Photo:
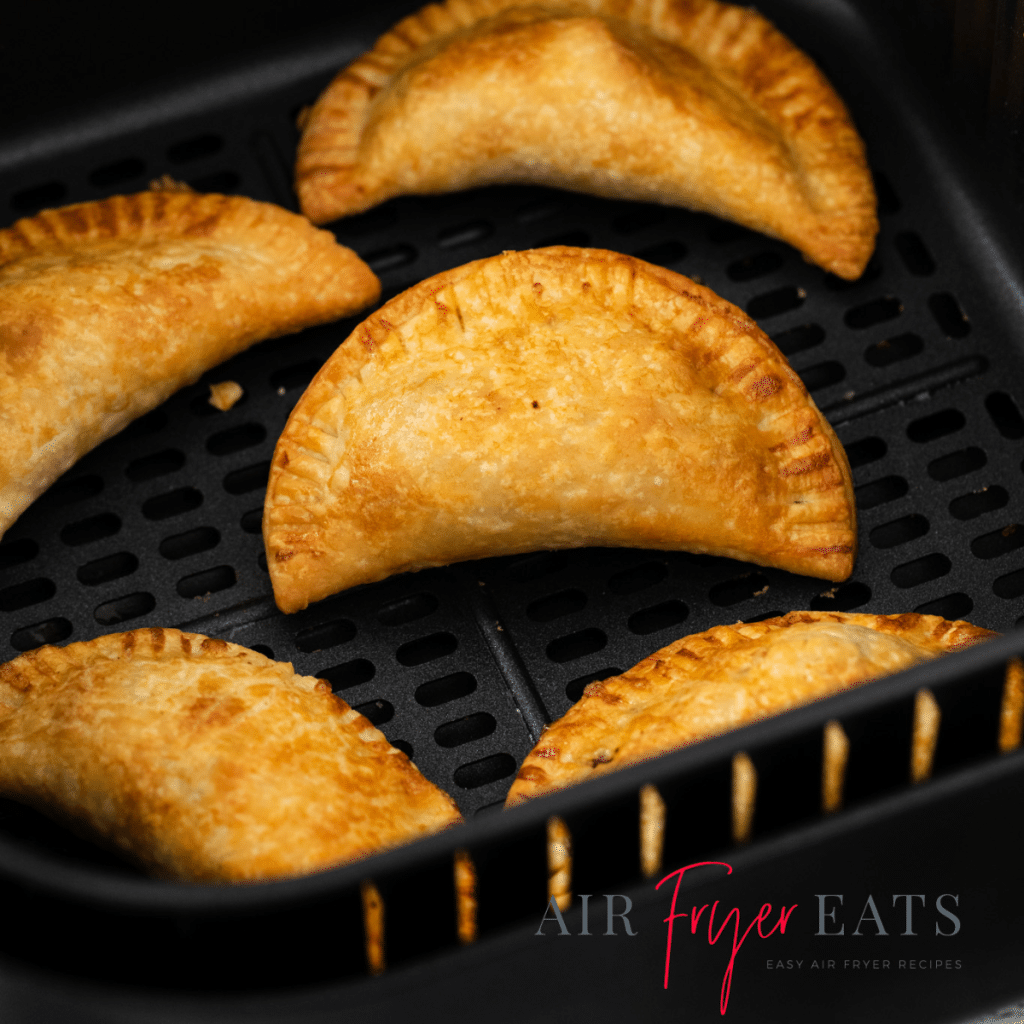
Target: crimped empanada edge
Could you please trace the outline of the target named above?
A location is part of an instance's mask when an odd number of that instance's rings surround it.
[[[875,193],[862,142],[845,105],[813,61],[757,11],[714,0],[677,0],[655,5],[639,0],[567,0],[542,5],[558,14],[603,16],[643,26],[664,40],[697,53],[763,114],[790,142],[808,179],[809,199],[819,217],[805,244],[812,259],[843,278],[859,278],[872,252],[878,229]],[[397,74],[452,35],[513,7],[530,6],[522,0],[448,0],[430,4],[401,21],[378,39],[374,47],[340,72],[319,98],[304,121],[296,165],[296,187],[302,210],[315,224],[366,210],[386,198],[367,191],[358,179],[358,151],[372,101]]]
[[[757,622],[722,625],[680,639],[653,653],[624,673],[586,686],[583,697],[559,719],[549,725],[520,767],[506,803],[506,809],[529,800],[580,783],[608,769],[605,762],[593,765],[591,773],[565,772],[561,781],[557,770],[551,770],[566,747],[574,744],[575,737],[599,739],[596,734],[610,728],[598,705],[623,712],[636,702],[647,703],[661,683],[659,671],[665,662],[673,661],[673,683],[700,676],[703,659],[744,641],[757,640],[798,625],[831,622],[877,630],[948,655],[1000,635],[962,620],[950,621],[938,616],[915,613],[890,614],[797,611]]]
[[[752,341],[764,361],[791,385],[791,409],[818,428],[819,454],[792,460],[790,471],[779,474],[792,481],[794,494],[820,480],[834,510],[830,519],[807,523],[793,519],[793,533],[811,538],[805,543],[783,539],[783,555],[762,560],[738,551],[732,556],[838,582],[850,577],[856,553],[856,515],[849,464],[838,438],[778,349],[746,314],[710,290],[679,274],[612,251],[557,247],[506,253],[465,264],[424,281],[395,297],[360,324],[323,366],[293,410],[274,451],[266,495],[263,528],[267,560],[276,599],[282,611],[295,612],[339,589],[322,567],[326,552],[323,545],[330,523],[329,479],[335,467],[320,452],[335,439],[331,422],[331,403],[339,398],[343,380],[357,380],[376,347],[397,327],[437,304],[440,293],[463,282],[494,261],[513,260],[528,269],[555,266],[578,278],[581,261],[626,265],[633,275],[643,275],[679,298],[700,303],[713,315],[727,318]],[[288,476],[303,498],[298,506],[293,498],[278,499],[279,481]],[[761,382],[753,379],[747,389],[756,395]],[[298,556],[300,569],[287,565]],[[785,520],[781,520],[778,532],[785,534]],[[842,480],[837,489],[832,477]]]

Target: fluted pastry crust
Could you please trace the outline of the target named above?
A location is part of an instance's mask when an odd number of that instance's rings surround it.
[[[0,536],[38,495],[86,452],[216,364],[260,340],[354,313],[376,299],[380,286],[370,269],[350,250],[336,244],[331,233],[313,229],[305,219],[272,205],[244,198],[173,191],[153,191],[45,211],[0,232],[0,500]]]
[[[328,685],[238,645],[172,629],[152,628],[111,635],[61,648],[44,647],[0,666],[0,794],[33,806],[123,854],[157,876],[189,881],[242,881],[292,876],[345,863],[455,824],[462,819],[450,798],[427,780],[369,721],[331,693]]]
[[[432,193],[495,183],[534,182],[604,195],[679,205],[729,218],[795,245],[812,261],[845,278],[858,278],[872,252],[878,228],[874,190],[861,141],[841,100],[812,61],[754,10],[710,0],[446,0],[407,17],[336,77],[306,118],[296,166],[296,186],[304,212],[316,223],[355,213],[401,193]]]
[[[563,717],[547,728],[521,767],[505,802],[508,807],[773,715],[935,657],[969,647],[998,634],[962,621],[950,622],[939,617],[918,614],[882,615],[805,611],[755,623],[721,626],[678,640],[640,662],[624,674],[588,685],[583,696]]]
[[[550,548],[597,545],[676,549],[721,555],[840,581],[851,573],[857,540],[851,474],[841,445],[781,353],[750,318],[706,288],[670,271],[609,251],[554,247],[487,258],[440,274],[397,296],[362,323],[321,369],[291,414],[273,456],[263,519],[268,564],[278,606],[289,613],[342,589],[400,572],[475,558]]]

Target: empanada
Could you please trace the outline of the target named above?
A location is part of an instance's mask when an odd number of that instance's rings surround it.
[[[728,218],[795,245],[811,261],[843,277],[858,278],[872,252],[878,228],[874,190],[861,141],[844,106],[813,62],[755,11],[710,0],[539,0],[447,0],[407,17],[337,77],[309,113],[297,156],[296,185],[303,211],[317,224],[360,211],[400,193],[433,193],[497,183],[534,182],[603,195],[683,206]]]
[[[361,324],[320,370],[292,413],[273,456],[263,521],[269,569],[279,608],[290,613],[336,591],[400,572],[464,560],[549,548],[597,545],[676,549],[722,555],[840,581],[851,573],[857,540],[850,470],[841,444],[778,349],[743,312],[682,275],[609,251],[555,247],[483,259],[438,275],[397,296]]]
[[[679,640],[650,656],[624,674],[588,686],[581,698],[562,718],[547,728],[521,767],[507,797],[507,807],[739,727],[938,656],[969,647],[998,634],[962,621],[950,622],[939,617],[918,614],[884,615],[793,611],[785,616],[756,623],[721,626]]]
[[[152,191],[45,211],[0,232],[0,536],[39,494],[86,452],[216,364],[260,340],[352,314],[378,298],[379,284],[367,266],[329,233],[312,228],[305,219],[277,207],[243,198],[175,191]]]
[[[239,881],[286,877],[335,866],[456,824],[462,819],[451,799],[426,779],[368,720],[332,694],[327,683],[296,675],[290,666],[226,641],[154,627],[62,647],[44,647],[0,666],[0,794],[30,805],[124,855],[159,877],[196,881]]]

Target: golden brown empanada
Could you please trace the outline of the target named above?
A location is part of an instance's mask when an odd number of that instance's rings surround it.
[[[129,857],[156,876],[192,881],[234,881],[279,878],[331,867],[448,827],[462,820],[451,799],[431,783],[369,721],[331,693],[327,683],[296,675],[290,666],[236,645],[170,629],[153,628],[111,635],[61,648],[44,647],[0,666],[0,794],[28,804]]]
[[[721,626],[678,640],[647,658],[622,675],[588,685],[582,698],[560,719],[548,727],[525,760],[507,797],[507,807],[722,733],[927,660],[974,645],[998,634],[968,623],[919,614],[887,615],[815,612],[797,612],[756,623]]]
[[[613,252],[555,247],[493,257],[442,273],[398,295],[360,325],[322,368],[293,411],[272,458],[263,522],[269,569],[279,608],[290,613],[336,591],[400,572],[464,560],[547,548],[609,545],[686,550],[728,556],[837,581],[852,571],[856,542],[855,510],[848,462],[837,438],[778,349],[743,312],[682,275]]]
[[[753,10],[709,0],[540,0],[447,0],[407,17],[334,80],[307,117],[298,155],[296,185],[303,211],[317,224],[360,211],[398,194],[440,192],[495,183],[532,182],[599,194],[682,206],[728,218],[795,245],[811,261],[845,278],[858,278],[872,252],[878,227],[874,192],[861,141],[844,106],[813,62]]]
[[[380,284],[366,265],[327,232],[314,229],[302,218],[272,205],[243,198],[175,191],[153,191],[45,211],[0,232],[0,536],[39,494],[86,452],[213,366],[255,342],[354,313],[377,298]]]

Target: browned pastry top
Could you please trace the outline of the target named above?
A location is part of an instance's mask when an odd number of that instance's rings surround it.
[[[380,286],[371,271],[352,251],[336,244],[331,234],[278,207],[244,198],[173,191],[151,191],[45,211],[0,231],[0,495],[0,536],[32,501],[83,454],[219,362],[259,340],[351,314],[377,298]]]
[[[861,141],[844,106],[813,62],[755,11],[712,0],[451,0],[428,6],[402,21],[335,79],[306,118],[296,169],[296,185],[304,212],[317,223],[363,210],[397,194],[439,192],[494,183],[536,182],[605,195],[680,205],[729,218],[798,246],[810,260],[846,278],[859,277],[872,251],[877,228],[874,190]]]
[[[106,636],[62,648],[44,647],[0,666],[0,795],[25,802],[125,855],[159,877],[195,881],[242,881],[296,875],[341,864],[453,825],[462,819],[450,798],[431,783],[369,721],[331,693],[327,683],[296,675],[290,666],[228,642],[155,627]]]
[[[269,568],[278,605],[290,613],[339,590],[400,572],[475,558],[550,548],[598,545],[677,549],[728,556],[840,581],[850,575],[856,550],[856,523],[850,472],[843,448],[781,353],[746,314],[688,278],[618,253],[557,247],[485,258],[430,278],[395,298],[361,324],[325,364],[293,410],[273,456],[263,522]]]
[[[939,617],[916,614],[889,615],[813,612],[792,612],[785,616],[756,623],[717,627],[673,642],[622,675],[588,685],[581,700],[546,730],[524,762],[509,793],[507,807],[724,732],[938,656],[974,645],[998,634],[962,621],[950,622]]]

